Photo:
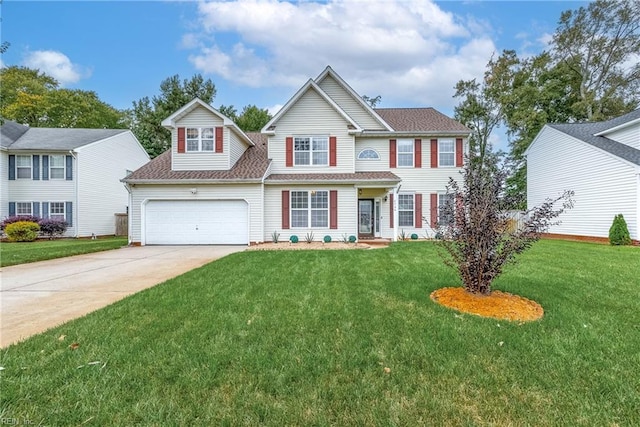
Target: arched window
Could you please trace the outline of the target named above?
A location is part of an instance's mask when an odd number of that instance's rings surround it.
[[[379,154],[374,150],[369,148],[366,148],[361,151],[358,155],[358,160],[379,160],[380,158]]]

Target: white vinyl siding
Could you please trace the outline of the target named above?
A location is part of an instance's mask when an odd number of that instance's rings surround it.
[[[639,239],[638,224],[638,216],[639,196],[637,170],[630,165],[610,154],[591,146],[550,127],[545,126],[527,151],[527,203],[529,208],[538,205],[548,198],[556,197],[565,190],[575,191],[574,207],[560,216],[561,223],[552,227],[549,232],[563,234],[602,237],[607,238],[609,229],[616,214],[623,214],[628,225],[632,238]]]
[[[410,139],[398,139],[396,144],[397,160],[397,167],[414,167],[414,140]]]
[[[276,134],[269,137],[269,158],[273,159],[271,172],[275,174],[300,173],[350,173],[354,172],[355,155],[354,150],[354,137],[348,134],[347,129],[348,122],[311,87],[276,123]],[[335,136],[337,149],[336,156],[337,163],[336,167],[322,166],[314,166],[286,167],[286,145],[285,141],[287,137],[304,136],[308,135],[329,136]]]
[[[455,167],[455,140],[447,138],[439,138],[438,141],[438,153],[439,157],[438,162],[438,166],[443,167]]]
[[[115,136],[78,148],[77,158],[74,162],[74,181],[49,181],[49,186],[60,185],[67,182],[73,190],[77,178],[78,197],[73,196],[63,197],[56,195],[55,200],[64,200],[73,201],[74,218],[74,227],[78,226],[78,236],[82,237],[94,235],[113,235],[115,231],[115,213],[127,213],[129,194],[121,180],[127,175],[127,171],[136,170],[148,162],[149,157],[130,131]]]
[[[212,112],[199,106],[176,122],[176,128],[172,129],[172,170],[227,170],[231,167],[229,149],[228,131],[226,128],[223,133],[223,153],[216,153],[212,151],[192,151],[186,150],[187,142],[187,129],[192,128],[213,128],[215,137],[215,127],[223,126],[223,120]],[[185,127],[185,153],[177,153],[177,128]]]
[[[385,130],[385,128],[358,102],[332,77],[328,75],[318,84],[334,101],[362,128],[369,130]]]
[[[604,136],[608,138],[635,148],[640,150],[640,123],[636,123],[636,124],[605,135]]]
[[[230,147],[230,167],[233,167],[240,158],[249,147],[249,146],[245,141],[240,139],[236,133],[225,127],[224,130],[224,136],[226,140],[229,135]]]
[[[8,175],[8,154],[4,151],[0,151],[0,218],[4,218],[9,215],[8,209],[9,193],[8,188],[9,184]],[[11,180],[12,184],[16,181],[12,181]]]
[[[250,242],[259,242],[263,241],[264,232],[263,223],[264,216],[261,184],[218,185],[137,185],[132,188],[132,197],[133,201],[129,211],[131,216],[130,227],[130,238],[132,242],[142,242],[142,231],[141,212],[143,204],[156,200],[175,200],[179,201],[200,200],[214,201],[219,200],[244,200],[248,205],[248,236]],[[191,192],[192,188],[198,189],[196,195]]]

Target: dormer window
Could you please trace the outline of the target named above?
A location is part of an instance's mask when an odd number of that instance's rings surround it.
[[[214,128],[210,127],[204,128],[186,128],[186,152],[197,152],[201,151],[212,152],[214,151]]]
[[[380,158],[378,152],[372,149],[368,148],[366,148],[361,151],[358,155],[358,160],[379,160]]]

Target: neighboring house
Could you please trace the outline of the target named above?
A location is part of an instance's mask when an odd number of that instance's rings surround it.
[[[608,238],[608,232],[615,215],[624,214],[632,239],[640,241],[640,109],[625,115],[605,122],[566,124],[548,124],[544,126],[525,153],[527,160],[527,202],[529,207],[542,203],[546,197],[555,197],[564,190],[574,190],[575,206],[560,216],[561,224],[551,228],[550,232],[563,235]]]
[[[315,80],[309,79],[259,133],[244,134],[230,119],[199,99],[195,99],[162,122],[172,133],[172,148],[124,179],[131,191],[130,227],[133,244],[246,244],[269,241],[276,232],[284,242],[296,234],[301,241],[312,232],[316,241],[328,235],[335,241],[353,235],[360,239],[375,238],[395,239],[401,234],[433,235],[432,227],[437,220],[439,203],[444,203],[448,179],[459,175],[470,129],[431,108],[397,108],[373,109],[328,66]]]
[[[1,188],[0,199],[0,217],[19,215],[32,215],[45,218],[58,218],[66,220],[69,226],[65,235],[71,237],[115,234],[115,213],[126,213],[129,199],[127,190],[120,180],[149,161],[149,156],[130,130],[99,129],[31,128],[8,120],[1,126],[0,163]]]

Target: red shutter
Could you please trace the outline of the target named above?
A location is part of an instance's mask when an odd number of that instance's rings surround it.
[[[420,168],[422,167],[421,163],[422,157],[421,149],[422,145],[421,143],[421,139],[415,139],[414,144],[414,167],[416,168]]]
[[[435,193],[431,193],[430,196],[430,213],[431,213],[430,217],[431,223],[430,225],[432,228],[437,226],[438,208],[437,204],[438,202],[438,195]]]
[[[391,139],[389,140],[390,146],[390,156],[389,160],[390,168],[396,168],[396,161],[397,157],[396,152],[396,141],[395,139]]]
[[[330,211],[330,229],[338,229],[338,199],[336,190],[331,190],[330,193],[329,203]]]
[[[437,168],[438,166],[438,140],[436,139],[431,139],[431,154],[430,152],[431,160],[431,168]]]
[[[184,153],[185,151],[185,127],[181,127],[177,129],[178,133],[178,145],[177,149],[178,153]]]
[[[286,167],[292,167],[293,165],[293,138],[291,137],[286,137]]]
[[[282,229],[290,229],[289,220],[290,213],[289,208],[289,193],[291,193],[287,190],[283,190],[282,193]]]
[[[336,166],[337,164],[337,152],[336,154],[337,146],[337,138],[333,136],[329,138],[329,166]]]
[[[223,127],[216,127],[215,130],[215,152],[218,153],[222,153],[223,151]]]
[[[415,205],[415,228],[422,228],[422,194],[416,192],[414,201]]]
[[[462,167],[463,165],[463,142],[462,138],[457,138],[456,141],[456,167]]]
[[[390,204],[390,221],[389,225],[391,229],[392,228],[394,227],[394,195],[392,194],[391,193],[389,198]]]

